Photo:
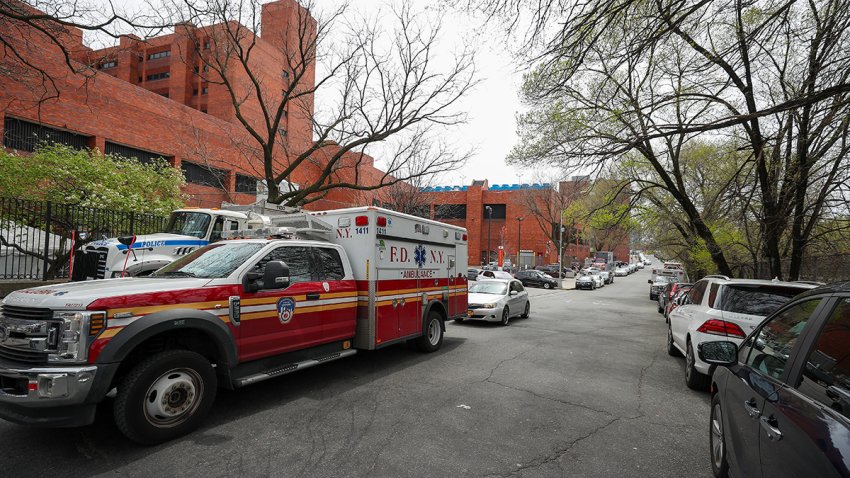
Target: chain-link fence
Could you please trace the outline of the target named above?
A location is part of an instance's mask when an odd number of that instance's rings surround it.
[[[0,197],[0,280],[48,280],[68,277],[72,245],[76,248],[85,243],[107,237],[134,234],[138,235],[162,231],[166,225],[167,217],[150,214],[84,207],[45,201],[35,201]]]

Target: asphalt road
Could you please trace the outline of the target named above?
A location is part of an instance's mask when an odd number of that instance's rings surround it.
[[[596,291],[532,291],[532,313],[530,319],[514,319],[508,328],[486,323],[450,323],[442,350],[427,356],[404,346],[369,352],[232,392],[221,391],[206,426],[192,435],[161,446],[140,448],[124,439],[111,422],[111,403],[104,404],[94,425],[80,429],[34,430],[0,421],[0,464],[12,476],[240,476],[511,476],[709,476],[708,430],[709,394],[690,391],[683,382],[683,360],[665,354],[665,322],[648,298],[647,269]]]

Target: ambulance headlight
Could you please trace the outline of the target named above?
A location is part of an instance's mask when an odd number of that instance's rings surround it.
[[[66,363],[85,362],[87,358],[89,339],[105,328],[106,316],[105,312],[77,311],[61,311],[54,314],[52,323],[48,330],[47,344],[48,354],[48,361],[54,363]]]

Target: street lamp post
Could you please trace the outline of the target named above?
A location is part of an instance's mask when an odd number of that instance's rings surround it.
[[[517,217],[516,219],[518,222],[518,241],[517,245],[518,249],[517,254],[517,270],[519,270],[521,266],[520,262],[521,246],[521,225],[524,218],[522,217]]]
[[[559,226],[558,249],[558,254],[559,258],[558,263],[559,271],[558,269],[559,287],[561,289],[563,289],[563,245],[564,227],[562,223],[564,217],[559,218]]]
[[[489,266],[491,262],[491,235],[492,213],[492,206],[485,206],[485,209],[488,215],[488,241],[487,246],[488,244],[487,255],[487,265]]]

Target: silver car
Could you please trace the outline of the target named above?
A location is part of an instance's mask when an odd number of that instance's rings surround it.
[[[468,295],[468,309],[467,318],[495,322],[500,322],[503,326],[508,325],[510,318],[515,317],[528,318],[530,311],[530,303],[527,292],[520,281],[513,279],[508,280],[498,279],[483,279],[469,284]],[[456,319],[458,323],[464,319]]]

